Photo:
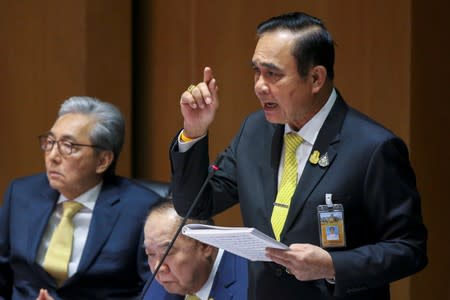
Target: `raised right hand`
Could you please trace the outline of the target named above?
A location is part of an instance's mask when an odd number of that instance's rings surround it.
[[[189,91],[186,90],[181,96],[180,103],[180,107],[184,120],[184,135],[190,138],[196,138],[206,134],[209,127],[213,121],[217,110],[219,106],[218,91],[218,86],[216,80],[213,76],[212,69],[209,67],[205,67],[204,72],[203,82],[198,83],[194,88]]]

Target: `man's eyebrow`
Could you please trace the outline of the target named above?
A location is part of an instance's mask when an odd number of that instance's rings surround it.
[[[155,248],[160,248],[164,249],[168,247],[170,243],[170,241],[166,241],[164,242],[151,245]],[[143,246],[145,248],[146,248],[150,246],[148,243],[147,245],[144,241]],[[175,245],[172,247],[175,248]]]
[[[164,242],[157,245],[157,247],[162,248],[167,248],[169,246],[170,242],[168,241],[166,242]]]
[[[67,134],[63,135],[58,139],[61,140],[67,140],[76,141],[76,139],[73,135]],[[52,137],[55,138],[56,138],[55,134],[53,132],[49,131],[48,133],[47,131],[47,135]]]
[[[276,65],[272,63],[265,63],[267,62],[258,63],[254,61],[252,61],[251,64],[253,68],[259,67],[257,66],[260,65],[268,69],[280,71],[282,70]]]

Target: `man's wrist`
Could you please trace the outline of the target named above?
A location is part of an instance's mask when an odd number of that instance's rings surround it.
[[[196,138],[193,138],[189,137],[184,134],[184,129],[181,133],[180,137],[181,141],[185,142],[189,142],[195,139]]]
[[[190,132],[186,132],[186,131],[184,128],[181,132],[180,136],[180,140],[183,142],[189,142],[200,139],[206,135],[206,133],[202,134],[191,134]]]

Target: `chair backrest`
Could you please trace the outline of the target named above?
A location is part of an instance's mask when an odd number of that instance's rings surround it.
[[[158,181],[141,179],[138,179],[134,181],[139,185],[151,190],[158,194],[160,196],[164,198],[168,197],[170,193],[170,184],[167,182]]]

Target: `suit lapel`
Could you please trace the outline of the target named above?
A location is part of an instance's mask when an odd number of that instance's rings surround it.
[[[261,159],[259,163],[261,172],[260,174],[261,178],[261,182],[268,182],[264,186],[265,207],[264,211],[268,214],[264,217],[269,221],[264,223],[268,226],[266,232],[272,232],[271,221],[270,223],[271,216],[273,209],[273,204],[276,198],[277,189],[278,181],[278,173],[281,154],[282,145],[284,130],[284,125],[272,125],[273,130],[269,133],[272,135],[269,139],[273,142],[271,143],[270,160],[270,166],[268,166],[265,159]]]
[[[303,171],[292,200],[291,205],[282,234],[288,230],[293,224],[302,208],[312,192],[333,162],[337,154],[337,145],[340,139],[339,135],[348,107],[338,93],[336,101],[320,130],[314,145],[312,151],[318,150],[321,155],[327,153],[329,163],[327,167],[322,167],[317,164],[311,164],[308,160]]]
[[[237,277],[235,265],[235,258],[225,251],[223,255],[216,274],[214,280],[213,284],[211,288],[210,294],[208,298],[211,297],[215,299],[219,299],[223,300],[232,299],[233,297],[232,287],[235,282]]]
[[[36,262],[37,258],[37,254],[44,234],[51,215],[55,207],[59,194],[56,190],[52,189],[47,182],[45,189],[40,193],[40,197],[36,199],[30,199],[29,209],[30,213],[28,213],[27,221],[29,230],[25,234],[29,235],[24,237],[28,240],[28,247],[27,256],[28,264],[34,268],[35,272],[42,275],[36,277],[43,279],[48,284],[52,286],[56,286],[54,279]]]
[[[77,273],[83,273],[89,266],[100,251],[107,240],[118,218],[120,211],[118,203],[120,202],[119,195],[119,190],[117,187],[110,183],[105,182],[102,188],[102,190],[96,202],[94,209],[86,242],[77,272],[73,275],[75,280]]]
[[[39,247],[50,217],[55,207],[59,194],[57,191],[52,189],[48,186],[49,187],[42,191],[40,197],[37,199],[30,199],[30,212],[32,212],[28,214],[27,220],[29,228],[28,232],[24,234],[29,233],[28,240],[28,249],[32,250],[28,252],[28,257],[30,265],[35,262]]]

